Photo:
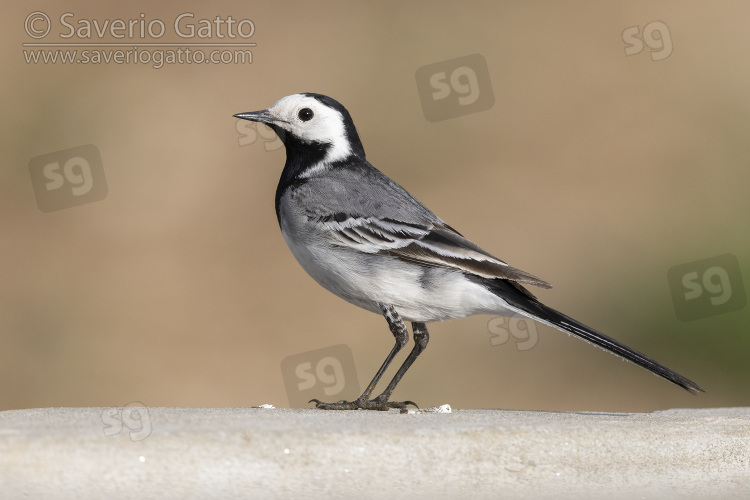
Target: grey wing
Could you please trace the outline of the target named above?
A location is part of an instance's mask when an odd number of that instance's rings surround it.
[[[309,221],[314,224],[336,245],[371,254],[385,254],[422,265],[449,268],[487,278],[507,279],[518,283],[550,288],[548,283],[530,274],[515,268],[486,252],[449,226],[400,186],[368,163],[364,163],[327,172],[321,179],[311,178],[298,191],[297,195],[304,195]]]
[[[321,230],[329,237],[333,244],[366,253],[391,255],[403,260],[434,267],[451,268],[486,278],[506,279],[519,283],[547,288],[551,287],[548,283],[528,273],[513,267],[489,254],[446,225],[431,225],[412,223],[386,218],[348,216],[334,214],[330,217],[321,217],[316,222]]]

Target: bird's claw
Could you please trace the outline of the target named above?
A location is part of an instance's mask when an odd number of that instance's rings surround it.
[[[316,408],[326,410],[368,410],[387,411],[393,408],[398,409],[405,409],[408,405],[412,405],[418,409],[418,405],[411,401],[396,402],[394,401],[380,400],[380,398],[376,398],[372,400],[359,399],[352,401],[347,401],[343,400],[335,403],[326,403],[316,399],[310,399],[310,403],[315,403]]]

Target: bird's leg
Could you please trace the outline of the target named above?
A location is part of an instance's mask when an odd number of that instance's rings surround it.
[[[397,353],[408,343],[408,332],[404,323],[393,307],[389,305],[380,305],[381,309],[388,323],[390,329],[396,341],[394,346],[381,366],[359,399],[368,401],[377,384]]]
[[[371,401],[371,403],[384,404],[388,405],[389,407],[402,408],[408,404],[417,405],[411,401],[399,402],[388,402],[393,391],[404,375],[416,359],[425,349],[429,341],[429,334],[425,323],[416,322],[412,322],[412,328],[415,344],[412,350],[387,387],[379,396]]]
[[[335,410],[369,409],[386,411],[392,408],[402,408],[409,404],[417,405],[412,402],[390,403],[386,401],[400,379],[416,357],[424,349],[423,345],[415,355],[416,345],[384,393],[374,400],[369,399],[375,387],[395,356],[408,342],[408,332],[402,319],[391,305],[380,304],[381,309],[387,321],[396,341],[394,346],[377,372],[360,397],[353,401],[340,401],[336,403],[325,403],[315,399],[309,402],[315,402],[318,409]],[[424,335],[426,340],[427,331],[422,322],[421,324],[424,330]],[[417,336],[415,325],[415,341]]]

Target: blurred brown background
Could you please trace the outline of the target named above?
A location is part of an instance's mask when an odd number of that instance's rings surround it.
[[[311,90],[333,96],[351,111],[370,160],[469,238],[497,256],[554,284],[537,294],[543,301],[653,357],[701,384],[708,393],[695,397],[641,369],[540,324],[536,346],[520,351],[513,340],[493,346],[486,316],[431,325],[431,345],[398,387],[394,399],[413,399],[424,406],[448,403],[457,408],[629,411],[750,404],[750,308],[683,322],[677,318],[666,273],[674,266],[729,253],[737,256],[747,289],[750,272],[750,140],[750,33],[747,29],[750,7],[746,2],[625,2],[604,5],[588,2],[401,2],[189,3],[176,7],[140,2],[109,6],[78,2],[37,2],[34,7],[6,6],[2,22],[2,149],[6,155],[0,176],[0,409],[57,406],[120,406],[136,400],[150,406],[234,407],[262,404],[289,405],[281,367],[286,357],[341,344],[351,348],[361,390],[393,345],[385,320],[348,304],[320,288],[294,261],[278,230],[272,202],[285,155],[251,130],[239,134],[232,113],[262,109],[288,94]],[[45,42],[146,43],[226,43],[229,39],[179,39],[170,26],[179,14],[192,11],[194,19],[251,19],[254,26],[252,64],[100,64],[26,63],[32,41],[23,24],[33,10],[47,14],[53,27]],[[425,120],[414,74],[421,66],[478,53],[486,59],[495,101],[489,110],[436,122]],[[44,213],[38,208],[28,168],[31,158],[92,143],[100,151],[109,193],[103,200]],[[61,38],[60,15],[71,11],[68,21],[162,19],[168,32],[160,39]],[[626,56],[626,30],[643,38],[644,27],[659,20],[669,29],[653,35],[640,53]],[[662,59],[658,39],[671,41],[672,53]]]

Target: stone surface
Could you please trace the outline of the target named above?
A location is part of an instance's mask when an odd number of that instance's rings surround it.
[[[135,405],[122,408],[47,408],[0,412],[0,498],[65,498],[86,499],[123,498],[197,499],[218,498],[332,498],[358,497],[427,498],[750,498],[750,408],[673,410],[644,414],[572,413],[489,410],[455,410],[451,413],[329,412],[318,410],[243,408],[239,409],[149,408]]]

